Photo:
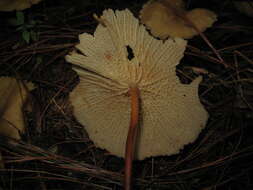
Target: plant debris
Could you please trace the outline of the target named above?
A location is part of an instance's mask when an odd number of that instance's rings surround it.
[[[94,146],[83,128],[76,120],[72,114],[72,109],[68,101],[68,96],[78,82],[77,74],[71,69],[71,65],[64,60],[65,55],[72,51],[78,42],[77,36],[82,33],[93,33],[97,24],[92,17],[93,13],[100,15],[105,8],[122,9],[128,8],[137,16],[145,2],[137,0],[125,2],[118,0],[94,1],[57,1],[44,0],[43,2],[24,11],[25,18],[31,17],[37,21],[36,31],[38,38],[28,43],[24,42],[20,33],[14,26],[10,25],[8,19],[17,17],[15,12],[8,13],[0,12],[0,75],[14,77],[33,82],[38,87],[31,92],[34,98],[35,104],[32,112],[25,112],[27,133],[22,136],[22,141],[17,141],[0,136],[0,148],[5,167],[0,169],[0,189],[9,190],[25,190],[32,187],[39,190],[100,189],[122,189],[124,160]],[[190,189],[198,190],[209,189],[230,189],[243,190],[252,189],[253,151],[253,142],[250,128],[253,121],[253,101],[252,97],[253,65],[253,36],[252,19],[237,11],[230,0],[222,1],[218,0],[202,1],[198,0],[192,1],[185,0],[187,9],[202,8],[207,8],[214,11],[219,18],[214,27],[208,29],[203,36],[197,36],[189,41],[185,52],[185,56],[177,67],[177,75],[182,83],[187,84],[191,83],[199,74],[194,67],[206,72],[200,72],[203,77],[199,91],[200,100],[208,111],[210,117],[206,127],[194,143],[186,146],[178,155],[149,158],[142,161],[136,161],[133,173],[133,189],[177,189],[181,190]]]

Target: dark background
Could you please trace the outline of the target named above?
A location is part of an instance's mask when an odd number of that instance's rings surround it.
[[[12,76],[24,81],[31,81],[37,86],[32,92],[33,111],[25,110],[27,128],[21,143],[14,143],[4,137],[0,137],[0,149],[3,153],[6,163],[4,168],[0,170],[0,190],[24,190],[29,189],[46,190],[122,189],[122,177],[124,165],[123,159],[118,158],[101,149],[96,148],[89,139],[83,128],[74,118],[68,98],[69,93],[78,82],[78,77],[72,69],[70,64],[65,62],[64,57],[78,42],[78,34],[85,32],[92,33],[98,23],[92,18],[93,13],[100,15],[105,8],[119,9],[129,8],[136,16],[145,1],[95,0],[75,0],[71,1],[53,0],[45,0],[40,3],[18,13],[24,16],[24,22],[17,23],[18,17],[16,11],[10,12],[0,12],[0,76]],[[195,0],[186,0],[187,9],[200,8],[207,8],[215,12],[218,16],[218,20],[213,27],[206,30],[204,34],[223,60],[219,60],[215,54],[201,37],[197,36],[189,40],[185,56],[178,67],[177,73],[183,83],[190,83],[193,78],[200,74],[204,77],[199,89],[199,97],[210,115],[207,126],[202,132],[196,142],[185,147],[178,155],[152,158],[134,162],[134,189],[172,189],[185,190],[238,189],[243,190],[252,189],[252,163],[253,143],[251,130],[253,114],[252,110],[253,80],[252,70],[253,42],[253,20],[236,9],[231,0],[211,0],[207,1]],[[193,67],[204,69],[208,74],[194,72]]]

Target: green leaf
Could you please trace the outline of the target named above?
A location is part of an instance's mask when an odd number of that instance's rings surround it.
[[[23,30],[25,31],[22,31],[22,38],[24,39],[27,44],[29,44],[30,40],[30,34],[27,30]]]
[[[17,21],[16,19],[16,25],[20,25],[24,24],[25,19],[24,18],[24,13],[20,11],[17,11],[16,13],[16,17]]]

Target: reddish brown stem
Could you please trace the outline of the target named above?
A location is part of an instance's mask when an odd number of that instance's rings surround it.
[[[132,185],[132,163],[134,155],[135,150],[136,138],[138,129],[139,113],[140,102],[139,101],[139,89],[136,87],[132,87],[129,89],[129,93],[131,101],[131,117],[126,144],[125,153],[125,169],[124,188],[126,190],[130,190]]]

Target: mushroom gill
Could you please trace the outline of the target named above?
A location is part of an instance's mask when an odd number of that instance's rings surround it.
[[[94,36],[86,33],[79,35],[80,42],[76,47],[81,53],[75,51],[66,56],[66,60],[74,64],[74,70],[80,75],[80,82],[70,95],[70,99],[74,107],[74,113],[76,117],[85,127],[90,137],[98,147],[103,148],[120,157],[124,156],[124,150],[130,119],[130,100],[127,94],[131,85],[137,86],[140,92],[141,106],[141,126],[135,158],[142,159],[152,156],[176,154],[186,144],[194,141],[205,124],[208,115],[200,102],[198,95],[198,86],[202,77],[197,78],[189,85],[182,84],[176,75],[176,67],[183,55],[186,45],[186,41],[180,38],[170,39],[164,42],[156,39],[149,35],[144,26],[139,24],[137,19],[127,10],[114,12],[110,9],[104,11],[102,17],[106,22],[106,28],[101,23],[97,26]],[[134,56],[130,61],[128,58],[127,45],[131,48]]]
[[[129,10],[117,11],[113,11],[110,9],[104,11],[102,16],[98,20],[103,23],[99,23],[93,35],[85,33],[79,35],[80,42],[75,46],[77,50],[72,52],[66,56],[66,60],[73,64],[73,69],[79,74],[80,82],[70,95],[70,100],[74,108],[74,114],[78,121],[85,126],[90,138],[96,146],[107,150],[113,154],[120,157],[125,157],[126,164],[125,168],[126,184],[129,184],[129,172],[131,172],[131,165],[132,159],[137,159],[141,160],[153,156],[176,154],[185,145],[194,141],[205,125],[208,115],[200,102],[198,95],[198,86],[202,77],[197,78],[189,85],[182,84],[176,75],[176,66],[183,56],[187,42],[181,38],[169,39],[165,41],[158,40],[151,36],[132,14]],[[126,189],[131,189],[127,185]]]

